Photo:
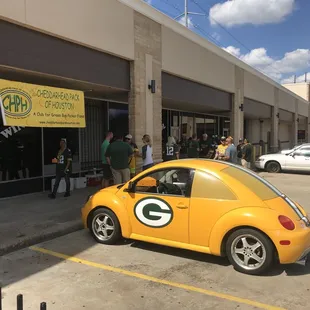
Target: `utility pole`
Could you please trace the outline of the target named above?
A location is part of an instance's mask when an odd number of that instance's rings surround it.
[[[184,16],[185,21],[185,25],[188,29],[189,25],[189,15],[195,15],[206,16],[206,14],[204,14],[193,12],[189,12],[188,9],[188,0],[184,0],[184,12],[173,19],[178,20],[179,18]]]

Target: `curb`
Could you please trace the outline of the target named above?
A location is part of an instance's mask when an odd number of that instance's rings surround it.
[[[45,241],[47,241],[75,232],[84,228],[82,223],[79,219],[78,221],[74,221],[73,223],[62,229],[55,229],[55,228],[51,230],[46,232],[43,232],[39,235],[34,235],[30,237],[28,237],[15,243],[2,247],[0,247],[0,257],[15,251],[23,249]]]

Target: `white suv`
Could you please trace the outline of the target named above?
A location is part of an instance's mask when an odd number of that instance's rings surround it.
[[[255,162],[255,166],[259,169],[264,170],[268,172],[277,173],[283,170],[283,171],[287,170],[292,171],[310,171],[310,143],[303,144],[294,148],[290,150],[286,150],[276,154],[269,154],[260,156],[258,160]]]

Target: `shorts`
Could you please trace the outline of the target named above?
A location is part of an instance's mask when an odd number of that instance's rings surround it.
[[[110,180],[112,177],[112,172],[109,164],[103,164],[103,179],[106,180]]]

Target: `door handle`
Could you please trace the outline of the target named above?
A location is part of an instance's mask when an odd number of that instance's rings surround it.
[[[186,205],[182,204],[178,204],[177,207],[179,209],[187,209],[188,207]]]

